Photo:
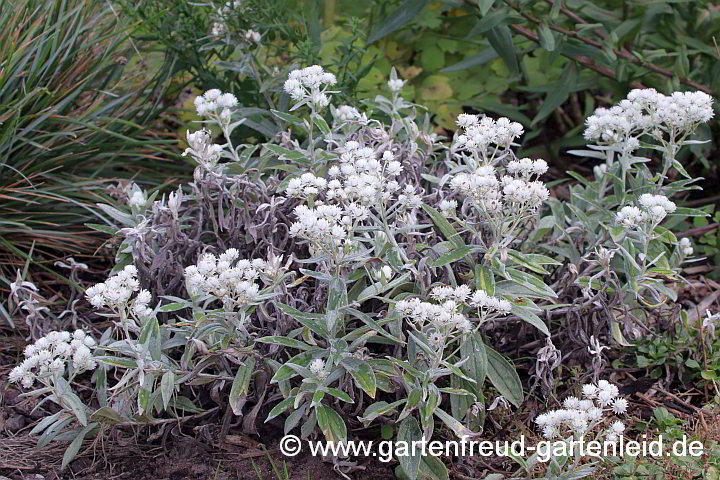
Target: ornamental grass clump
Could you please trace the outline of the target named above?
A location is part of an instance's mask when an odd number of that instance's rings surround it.
[[[117,222],[117,267],[107,281],[87,289],[87,297],[99,314],[113,320],[94,350],[97,396],[103,402],[96,423],[111,415],[118,424],[140,415],[149,423],[171,416],[181,424],[197,418],[187,412],[216,412],[224,418],[222,432],[227,434],[233,414],[243,418],[239,428],[256,434],[258,420],[306,438],[345,443],[360,425],[398,424],[394,438],[409,441],[431,440],[439,427],[462,439],[479,435],[492,405],[520,406],[525,397],[519,371],[503,353],[534,345],[528,367],[538,389],[551,392],[559,357],[568,365],[593,365],[584,377],[597,381],[609,346],[654,330],[657,317],[676,300],[674,285],[693,247],[662,226],[669,216],[705,214],[682,206],[679,194],[693,187],[693,180],[671,181],[650,172],[658,161],[684,171],[673,155],[700,120],[709,116],[700,96],[672,96],[675,110],[684,108],[690,120],[673,125],[632,94],[648,122],[622,131],[627,144],[605,122],[600,133],[588,136],[599,143],[580,153],[600,161],[593,180],[571,173],[577,181],[567,201],[553,196],[540,178],[549,170],[546,161],[515,156],[523,126],[504,118],[465,114],[458,117],[459,133],[448,143],[434,132],[427,116],[401,97],[402,81],[393,70],[388,87],[391,97],[377,96],[364,113],[347,106],[332,107],[335,77],[317,65],[290,72],[282,88],[294,105],[290,111],[273,113],[288,128],[263,145],[232,145],[231,134],[244,120],[233,96],[212,89],[195,100],[203,124],[223,131],[218,144],[208,128],[188,133],[186,155],[197,164],[189,183],[161,198],[129,185],[124,206],[99,206]],[[601,381],[586,385],[583,399],[567,399],[563,410],[538,418],[547,437],[593,432],[611,412],[622,414],[628,406],[611,384]],[[629,139],[644,136],[657,140],[649,152],[660,151],[660,159],[640,157]],[[420,468],[413,458],[399,458],[399,475],[416,480]],[[360,467],[358,459],[332,459],[344,475]],[[448,474],[438,458],[424,457],[423,469]],[[620,424],[611,424],[605,435],[620,434]],[[85,409],[96,408],[91,397]]]

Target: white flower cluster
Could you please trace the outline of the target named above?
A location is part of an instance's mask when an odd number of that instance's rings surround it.
[[[540,180],[531,180],[532,175],[539,175],[548,169],[545,160],[532,161],[527,158],[512,164],[512,169],[508,164],[508,171],[517,177],[506,175],[499,181],[494,167],[490,165],[481,166],[469,173],[462,172],[451,177],[450,185],[453,190],[469,198],[476,207],[486,216],[494,216],[503,214],[514,215],[536,210],[549,196],[549,191]]]
[[[229,121],[232,113],[232,109],[238,105],[238,99],[231,93],[224,93],[217,89],[212,89],[207,91],[201,96],[195,98],[194,103],[198,115],[202,116],[215,117],[225,122]]]
[[[245,40],[251,43],[259,44],[262,38],[262,35],[258,32],[250,29],[245,32],[244,36]]]
[[[626,98],[611,108],[598,108],[586,121],[585,139],[611,145],[624,143],[629,152],[639,147],[639,137],[648,134],[657,137],[668,132],[672,138],[692,131],[700,124],[713,118],[712,97],[702,92],[676,92],[669,96],[664,95],[653,89],[635,89],[630,92]]]
[[[682,255],[686,256],[690,256],[693,255],[694,251],[691,241],[686,237],[684,237],[680,239],[678,246]]]
[[[298,70],[294,70],[289,73],[289,77],[284,84],[284,89],[298,105],[304,104],[308,104],[314,109],[321,110],[329,105],[330,99],[326,93],[333,93],[326,90],[327,86],[335,85],[337,81],[335,75],[324,71],[322,67],[318,65],[314,65]]]
[[[616,216],[618,222],[623,225],[630,228],[635,228],[646,223],[657,224],[661,222],[668,214],[673,213],[676,209],[676,205],[666,197],[662,195],[642,194],[638,200],[640,207],[632,206],[623,206]]]
[[[298,177],[290,179],[286,192],[291,197],[306,199],[310,197],[314,197],[326,189],[328,183],[327,180],[321,177],[316,177],[313,173],[307,172]]]
[[[331,166],[328,173],[331,178],[329,182],[310,173],[306,173],[299,177],[291,179],[285,192],[290,196],[304,198],[316,195],[327,187],[326,195],[329,200],[335,200],[345,202],[357,202],[364,205],[373,206],[386,202],[392,198],[393,194],[401,190],[399,183],[394,179],[404,170],[399,161],[395,160],[392,151],[385,151],[379,161],[376,157],[376,153],[372,148],[361,146],[357,141],[349,141],[340,149],[339,165]],[[420,197],[416,194],[414,185],[406,185],[399,199],[405,208],[418,208],[420,203]]]
[[[140,209],[146,206],[147,202],[147,195],[140,187],[133,183],[128,192],[128,205],[133,208]]]
[[[211,30],[211,35],[217,37],[224,36],[228,31],[227,26],[225,23],[221,22],[213,22]]]
[[[368,123],[368,119],[365,113],[361,113],[354,107],[347,105],[342,105],[333,110],[333,115],[336,121],[341,124],[351,122],[356,122],[364,125]]]
[[[564,408],[550,411],[537,416],[534,422],[542,428],[544,437],[548,439],[563,437],[570,434],[584,436],[609,419],[611,414],[619,415],[626,413],[628,406],[628,401],[620,397],[618,387],[605,380],[601,380],[596,384],[587,384],[582,387],[583,398],[571,397],[566,398],[563,403]],[[607,441],[616,441],[625,429],[625,424],[618,420],[613,422],[605,432]]]
[[[511,305],[507,300],[488,295],[485,291],[478,290],[473,293],[468,302],[470,306],[477,308],[486,312],[497,312],[501,314],[508,314],[511,310]]]
[[[348,141],[339,150],[339,162],[328,169],[329,181],[308,172],[290,181],[286,190],[289,196],[305,199],[323,194],[324,200],[314,200],[314,208],[302,204],[293,210],[298,220],[290,226],[290,235],[305,238],[323,249],[329,251],[343,244],[347,246],[353,229],[370,217],[370,209],[381,209],[396,197],[397,201],[387,210],[396,213],[410,214],[422,204],[422,191],[412,184],[400,185],[396,179],[404,169],[391,151],[385,150],[378,160],[378,154],[372,148],[363,146],[358,141]]]
[[[88,288],[85,293],[88,300],[95,308],[101,308],[106,307],[116,311],[125,309],[130,306],[132,311],[139,319],[146,319],[152,317],[154,310],[148,306],[152,298],[150,292],[146,290],[140,290],[136,267],[132,265],[127,265],[123,270],[108,278],[105,282],[97,284]],[[131,301],[134,292],[139,292],[135,299]]]
[[[187,140],[189,147],[182,154],[182,156],[190,155],[196,162],[206,168],[212,170],[218,163],[224,148],[220,145],[212,143],[211,133],[204,129],[191,133],[187,130]]]
[[[506,168],[507,172],[514,176],[522,178],[526,180],[535,175],[538,176],[542,175],[548,171],[548,165],[546,161],[542,159],[533,160],[529,158],[524,158],[519,160],[513,160],[509,161]]]
[[[401,300],[396,303],[395,308],[398,313],[407,319],[419,329],[427,328],[428,339],[432,347],[439,347],[444,345],[445,340],[455,332],[468,333],[472,331],[473,327],[472,323],[458,310],[462,303],[455,300],[447,300],[439,304],[424,302],[417,298],[406,300]]]
[[[373,148],[363,146],[355,141],[349,141],[342,147],[338,165],[330,167],[328,174],[332,179],[328,184],[328,190],[327,195],[329,199],[338,199],[344,201],[355,201],[368,206],[376,206],[391,199],[394,193],[398,192],[401,188],[399,184],[395,179],[403,170],[401,163],[394,159],[394,154],[386,149],[379,161]],[[411,185],[406,193],[412,195],[415,189]]]
[[[96,341],[82,330],[78,329],[73,333],[66,331],[54,331],[39,339],[33,344],[26,347],[24,351],[25,360],[10,372],[9,379],[11,383],[19,383],[25,388],[31,388],[37,380],[43,381],[55,374],[64,375],[66,365],[71,359],[74,374],[96,369],[96,363],[92,356],[91,348],[96,346]]]
[[[462,333],[471,332],[473,327],[471,322],[458,310],[464,305],[479,309],[482,317],[490,313],[497,313],[503,316],[511,311],[511,304],[506,300],[491,296],[482,290],[472,291],[466,284],[455,287],[442,285],[432,288],[430,295],[437,303],[424,302],[417,298],[398,301],[395,306],[396,311],[411,322],[421,328],[427,325],[431,327],[432,335],[429,337],[433,345],[437,345],[451,334],[452,330]]]
[[[487,312],[497,312],[505,315],[511,311],[511,305],[507,300],[488,295],[485,291],[481,290],[472,291],[467,285],[461,285],[457,287],[447,286],[438,286],[433,288],[430,294],[432,298],[438,301],[445,301],[450,300],[468,305],[474,308],[481,309],[486,309]]]
[[[515,139],[523,134],[523,126],[504,117],[495,120],[487,116],[480,118],[476,115],[468,114],[460,114],[456,122],[461,129],[460,134],[456,136],[453,146],[456,150],[469,152],[477,159],[482,158],[484,162],[492,161],[498,158],[498,154],[508,149]]]
[[[378,269],[374,272],[374,276],[376,280],[382,283],[386,283],[390,281],[393,277],[393,273],[392,269],[389,265],[385,265]]]
[[[328,250],[333,250],[349,240],[349,234],[356,225],[369,217],[368,208],[354,202],[344,207],[321,203],[314,208],[310,208],[305,205],[298,205],[294,210],[297,221],[290,226],[290,235],[307,239],[316,245]]]
[[[218,256],[208,253],[202,255],[196,264],[185,268],[186,289],[191,296],[212,295],[229,307],[243,307],[251,304],[259,300],[260,290],[259,279],[270,282],[281,274],[284,268],[280,266],[278,258],[273,261],[268,261],[261,259],[248,260],[239,258],[238,249],[230,248]]]
[[[457,207],[457,200],[449,200],[445,199],[439,202],[438,207],[440,211],[444,216],[449,217],[454,215]]]

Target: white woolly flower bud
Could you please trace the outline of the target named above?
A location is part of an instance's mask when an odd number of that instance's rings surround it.
[[[404,87],[405,81],[400,79],[392,79],[388,81],[388,88],[393,92],[397,92],[401,90]]]
[[[309,366],[309,370],[315,375],[320,378],[323,379],[327,377],[327,372],[325,372],[325,362],[319,358],[312,361]]]

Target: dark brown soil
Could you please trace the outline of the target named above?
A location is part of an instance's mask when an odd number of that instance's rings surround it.
[[[2,475],[10,479],[35,480],[77,479],[82,480],[108,480],[112,479],[145,480],[324,480],[344,478],[333,469],[333,464],[307,454],[291,458],[283,457],[274,446],[267,452],[231,445],[220,448],[189,437],[174,440],[163,447],[144,444],[122,446],[111,442],[103,446],[99,441],[85,443],[83,453],[64,470],[59,469],[65,443],[49,448],[40,449],[35,446],[36,439],[25,436],[0,438],[0,480],[5,480]],[[355,471],[348,474],[351,479],[365,478],[369,475],[375,480],[393,480],[392,467],[370,461],[358,464]]]

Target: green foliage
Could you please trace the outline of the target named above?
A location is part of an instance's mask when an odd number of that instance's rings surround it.
[[[108,177],[121,178],[143,173],[144,181],[150,184],[162,182],[152,175],[164,142],[147,138],[146,127],[158,112],[157,95],[161,92],[162,77],[138,80],[125,73],[124,65],[131,53],[123,31],[123,23],[117,20],[103,0],[73,0],[62,2],[39,0],[19,0],[0,3],[0,51],[4,52],[0,66],[0,188],[0,276],[6,284],[14,279],[15,270],[24,264],[34,243],[34,260],[42,266],[62,255],[92,253],[100,240],[89,232],[82,224],[95,217],[90,207],[95,192],[105,190]]]
[[[713,438],[712,432],[692,431],[693,427],[687,422],[676,417],[664,407],[659,407],[653,410],[653,415],[650,421],[639,424],[638,428],[646,434],[648,438],[655,440],[662,437],[663,450],[662,456],[657,458],[648,456],[611,458],[604,461],[605,473],[596,477],[602,480],[663,480],[667,478],[683,478],[695,480],[718,480],[720,476],[720,443],[717,438]],[[699,456],[683,455],[676,455],[672,453],[672,442],[689,442],[698,441],[703,444],[703,455]]]
[[[201,4],[170,0],[121,3],[126,13],[139,21],[144,34],[138,37],[165,54],[167,67],[202,92],[212,87],[235,94],[248,110],[249,121],[235,133],[238,140],[269,138],[281,128],[267,109],[285,110],[287,97],[278,94],[288,66],[316,64],[332,66],[344,102],[356,105],[386,90],[385,81],[394,65],[407,82],[401,94],[409,101],[426,107],[435,125],[454,131],[456,115],[468,110],[496,113],[522,123],[527,131],[523,153],[556,160],[565,149],[584,144],[579,126],[595,107],[640,84],[668,92],[683,88],[718,93],[720,64],[713,37],[718,31],[717,12],[709,2],[628,4],[621,13],[610,0],[599,3],[582,0],[567,2],[444,2],[420,0],[353,2],[348,0],[247,2],[220,15],[227,2],[219,0]],[[242,35],[251,29],[262,34],[260,45],[248,44]],[[707,164],[708,148],[695,147],[691,153]],[[229,33],[215,36],[211,32],[220,17]],[[710,128],[703,126],[697,134],[707,139]],[[320,23],[320,11],[326,14]],[[551,128],[554,135],[544,135]]]
[[[361,95],[372,97],[393,64],[397,66],[403,78],[410,80],[403,93],[409,100],[426,105],[433,114],[436,125],[454,129],[454,117],[465,109],[494,112],[520,122],[530,131],[525,140],[527,150],[554,159],[562,149],[583,143],[577,126],[595,105],[641,84],[667,93],[678,89],[701,90],[716,95],[720,93],[718,51],[714,38],[719,31],[718,12],[709,1],[689,2],[630,2],[620,8],[612,1],[593,2],[584,0],[532,2],[528,1],[436,2],[396,0],[371,2],[360,16],[371,19],[365,60],[376,59],[373,68],[359,84]],[[336,38],[332,26],[320,37]],[[325,55],[323,62],[331,65],[333,56]],[[708,152],[697,150],[694,155],[704,158]],[[500,101],[508,97],[513,99],[511,106]],[[554,131],[550,138],[543,133],[550,128]],[[709,132],[705,127],[700,134],[706,138]]]
[[[715,333],[719,323],[717,318],[709,315],[704,318],[700,315],[695,315],[694,320],[689,319],[687,314],[682,313],[681,318],[674,324],[674,328],[669,331],[640,340],[636,345],[634,350],[635,364],[639,367],[648,368],[651,378],[661,378],[666,375],[668,367],[676,372],[680,381],[695,384],[701,390],[714,390],[715,398],[720,400],[720,391],[718,387],[720,383],[720,340]]]

